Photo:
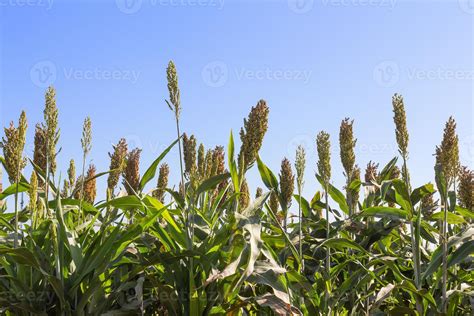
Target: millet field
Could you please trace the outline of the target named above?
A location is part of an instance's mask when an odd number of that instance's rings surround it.
[[[282,160],[280,170],[269,170],[259,152],[267,132],[270,108],[264,100],[256,101],[238,134],[229,131],[228,143],[208,149],[181,124],[180,117],[187,105],[181,103],[177,69],[170,61],[161,85],[167,84],[169,92],[161,107],[176,124],[176,136],[150,166],[140,164],[141,148],[130,148],[123,137],[109,150],[110,162],[109,170],[97,170],[88,158],[94,144],[93,121],[85,117],[80,143],[83,155],[78,161],[70,160],[69,166],[58,166],[57,159],[62,145],[58,123],[60,116],[55,89],[50,87],[45,91],[44,122],[27,122],[27,113],[21,112],[17,121],[4,128],[0,158],[5,180],[0,189],[0,315],[370,315],[474,315],[474,172],[460,162],[455,119],[447,114],[443,137],[431,154],[437,156],[432,175],[422,187],[412,187],[410,179],[410,131],[403,97],[397,93],[392,97],[393,117],[393,143],[398,145],[398,156],[387,162],[358,166],[354,148],[357,141],[351,118],[341,118],[339,136],[315,130],[313,145],[318,155],[317,161],[309,161],[303,146],[298,147],[293,156]],[[344,169],[345,185],[337,188],[333,185],[331,168],[340,163]],[[304,174],[314,172],[313,180],[318,189],[313,195],[303,196]],[[252,168],[257,169],[261,178],[260,187],[250,187],[245,174]],[[34,151],[30,152],[25,148],[27,129],[34,129]],[[178,170],[171,170],[166,159],[179,159]],[[96,187],[98,177],[107,178],[107,187]],[[168,183],[170,173],[179,175],[179,183]],[[339,156],[331,153],[331,143],[338,145]],[[179,157],[166,155],[177,148]],[[32,174],[24,174],[27,165]]]

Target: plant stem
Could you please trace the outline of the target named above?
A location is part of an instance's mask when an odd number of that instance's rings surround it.
[[[325,198],[326,218],[326,240],[328,240],[330,236],[330,229],[329,216],[328,195],[328,185],[326,182],[325,187]],[[326,264],[325,264],[328,281],[330,284],[330,251],[328,247],[326,250]],[[329,291],[326,287],[325,299],[326,297],[326,305],[329,311]]]
[[[15,227],[14,244],[14,248],[17,248],[18,244],[18,233],[19,235],[18,226],[18,191],[19,181],[17,181],[16,185],[15,196]],[[18,179],[18,177],[16,178]]]
[[[78,222],[81,223],[82,215],[82,205],[84,196],[84,188],[86,179],[85,178],[85,166],[86,158],[86,154],[84,151],[83,155],[82,164],[82,175],[81,188],[80,199],[79,212],[78,216],[79,214]]]
[[[448,205],[448,200],[445,196],[444,203],[443,217],[442,228],[442,282],[442,309],[443,313],[446,313],[447,307],[447,250],[447,227]]]
[[[414,265],[415,283],[417,290],[421,290],[421,273],[420,269],[421,267],[420,261],[419,244],[420,240],[419,236],[420,232],[419,229],[415,229],[416,222],[414,222],[414,217],[417,216],[415,210],[413,206],[411,206],[412,217],[410,220],[410,228],[411,242]],[[407,163],[407,154],[402,154],[403,162],[402,171],[405,184],[408,195],[409,197],[411,194],[411,188],[409,178]],[[419,299],[416,297],[416,307],[419,314],[422,315],[423,313],[423,307]],[[416,232],[417,236],[414,236]]]
[[[301,201],[301,186],[302,185],[298,184],[299,205],[298,212],[299,210],[299,252],[301,263],[301,268],[300,270],[303,275],[304,271],[304,261],[302,247],[303,231],[302,233],[303,222],[302,224],[303,218],[302,214]]]
[[[49,201],[49,179],[50,167],[48,151],[48,140],[46,140],[46,161],[45,180],[45,204],[46,212],[49,218],[51,216],[49,206],[48,199]]]

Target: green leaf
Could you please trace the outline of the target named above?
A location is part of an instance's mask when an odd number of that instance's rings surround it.
[[[153,179],[156,173],[158,166],[162,160],[169,152],[179,140],[179,138],[178,138],[159,155],[158,157],[150,166],[146,171],[142,177],[141,182],[140,180],[139,190],[143,190],[146,184]]]
[[[407,217],[407,212],[404,210],[390,207],[380,206],[375,206],[377,207],[372,207],[364,209],[358,216],[361,217],[378,217],[383,218],[402,219],[406,219]]]
[[[384,181],[390,180],[392,177],[392,173],[393,169],[395,166],[398,159],[397,157],[394,157],[382,170],[379,175],[380,180],[381,182]]]
[[[67,206],[77,206],[77,207],[81,206],[83,210],[89,214],[94,215],[96,214],[100,211],[92,205],[83,200],[81,204],[80,200],[69,198],[64,198],[66,199],[61,199],[61,204]],[[48,203],[50,209],[55,209],[57,205],[57,200],[53,200]]]
[[[278,183],[277,179],[270,169],[262,162],[259,156],[257,156],[257,159],[258,169],[260,173],[262,180],[268,189],[273,190],[278,193]]]
[[[338,204],[340,208],[345,214],[349,214],[349,207],[348,207],[346,199],[343,193],[333,186],[332,184],[328,183],[328,193],[334,201]],[[320,184],[324,187],[325,187],[325,185],[324,181],[320,175],[316,174],[316,177]]]
[[[358,192],[359,191],[362,184],[362,181],[358,179],[357,179],[353,181],[352,181],[349,186],[349,190]]]
[[[466,223],[466,222],[463,217],[453,213],[449,212],[447,212],[447,220],[448,224],[458,225]],[[433,220],[444,220],[444,212],[442,212],[441,211],[433,214],[430,219]]]
[[[16,194],[16,192],[20,193],[23,192],[27,192],[29,189],[29,184],[24,182],[21,182],[17,184],[13,184],[8,187],[1,193],[0,194],[0,200],[4,200],[8,196]],[[17,185],[18,187],[18,192],[17,189]]]
[[[472,236],[474,236],[474,226],[471,225],[470,227],[458,234],[449,238],[447,245],[448,250],[453,247],[461,243],[466,243],[472,240]],[[428,266],[423,274],[422,278],[424,279],[428,277],[436,271],[441,267],[442,253],[442,244],[432,254],[430,262]]]
[[[474,254],[474,240],[470,240],[462,244],[453,254],[449,256],[448,261],[448,268],[459,263],[463,261],[468,257]]]
[[[257,198],[245,209],[241,212],[244,216],[249,217],[255,215],[258,210],[262,209],[263,206],[267,199],[270,195],[271,191],[265,193],[261,196]]]
[[[292,253],[294,257],[298,264],[301,264],[301,262],[299,254],[290,238],[281,225],[279,220],[270,208],[267,205],[267,210],[268,214],[272,219],[279,229],[286,241],[286,245],[289,246]]]
[[[435,169],[435,177],[437,188],[440,194],[443,201],[447,199],[447,194],[448,196],[447,189],[447,183],[441,164],[436,164]]]
[[[431,194],[435,192],[436,191],[434,188],[433,184],[429,183],[427,184],[426,184],[413,190],[413,191],[410,198],[411,200],[412,205],[415,205],[422,199],[426,196]]]
[[[303,197],[299,195],[295,194],[294,197],[294,199],[298,202],[301,207],[301,210],[304,217],[309,217],[311,212],[311,208],[309,202]]]
[[[228,163],[235,194],[236,193],[240,193],[240,184],[238,172],[236,164],[234,157],[234,142],[233,135],[232,131],[231,131],[228,144]]]
[[[471,219],[471,220],[474,219],[474,212],[471,211],[465,208],[459,207],[461,206],[456,206],[455,208],[455,212],[464,217],[464,218]]]
[[[37,269],[40,269],[40,266],[34,255],[29,249],[25,248],[18,248],[14,249],[2,246],[0,246],[0,254],[3,255],[7,255],[11,256],[13,260],[20,264],[24,264]]]
[[[341,250],[342,249],[351,249],[360,251],[366,254],[366,250],[358,244],[351,240],[343,238],[332,238],[327,240],[326,240],[322,243],[321,243],[320,247],[323,246],[327,247]]]
[[[144,205],[143,203],[137,196],[133,195],[129,195],[127,196],[119,197],[108,201],[103,203],[99,205],[97,205],[97,209],[101,209],[107,207],[113,207],[118,208],[123,210],[138,209],[142,210],[144,209]]]
[[[395,197],[396,203],[402,207],[402,209],[406,211],[409,218],[410,219],[413,215],[413,213],[411,201],[407,186],[406,186],[405,182],[399,179],[396,179],[391,182],[395,191]]]
[[[202,193],[215,188],[217,185],[226,180],[230,177],[230,173],[223,173],[225,174],[220,174],[212,177],[202,182],[201,185],[197,188],[196,193],[197,196],[201,194]]]
[[[180,208],[184,209],[185,207],[185,201],[181,194],[178,192],[170,189],[166,189],[167,192],[170,193],[170,194],[178,205],[179,205]]]

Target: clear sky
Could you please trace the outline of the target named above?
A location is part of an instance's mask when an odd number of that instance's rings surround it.
[[[61,147],[59,161],[64,175],[70,158],[81,160],[80,140],[83,120],[88,114],[93,120],[93,147],[90,159],[100,171],[107,170],[109,162],[107,153],[121,137],[127,138],[132,146],[142,147],[142,172],[175,137],[173,116],[163,101],[168,97],[165,69],[169,60],[174,59],[178,69],[182,100],[182,129],[193,134],[207,146],[226,145],[231,128],[236,137],[244,118],[259,99],[265,99],[270,107],[269,129],[261,152],[262,158],[277,174],[282,157],[286,156],[294,161],[295,149],[301,142],[308,150],[305,192],[310,197],[318,187],[314,174],[316,163],[315,135],[321,130],[329,131],[333,147],[333,182],[340,187],[343,179],[337,144],[339,125],[344,116],[353,118],[357,139],[357,163],[363,167],[371,160],[384,164],[397,154],[392,118],[391,97],[396,91],[404,95],[410,134],[410,167],[414,186],[433,180],[434,148],[441,140],[444,123],[453,114],[458,122],[461,157],[463,165],[474,166],[473,105],[473,32],[474,2],[466,0],[427,1],[423,0],[312,0],[285,1],[187,0],[117,0],[81,1],[49,0],[0,0],[0,93],[0,116],[3,127],[11,120],[17,121],[21,109],[26,109],[29,122],[27,154],[32,157],[34,124],[42,120],[45,88],[51,83],[57,88],[57,103],[60,109]],[[172,171],[171,178],[176,184],[178,177],[176,150],[167,159]],[[249,175],[252,193],[261,184],[255,169]],[[104,179],[99,182],[99,187],[105,187]]]

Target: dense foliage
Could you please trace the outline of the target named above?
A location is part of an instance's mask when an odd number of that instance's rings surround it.
[[[474,212],[473,207],[474,173],[460,164],[455,120],[448,120],[442,142],[436,149],[437,162],[433,172],[434,183],[411,188],[409,170],[409,138],[403,98],[397,94],[393,98],[395,133],[400,155],[389,162],[379,172],[377,163],[369,163],[362,178],[354,152],[353,120],[342,120],[339,138],[340,158],[347,182],[341,190],[331,185],[331,164],[335,163],[330,150],[331,136],[323,131],[317,134],[315,145],[319,158],[317,162],[306,161],[305,150],[299,146],[294,163],[284,158],[279,174],[270,170],[258,155],[267,128],[269,108],[263,100],[253,107],[240,132],[241,146],[238,151],[231,132],[226,150],[220,146],[207,150],[193,135],[181,134],[180,115],[182,109],[176,68],[171,61],[167,70],[169,98],[166,102],[176,121],[177,139],[140,175],[140,149],[130,149],[122,138],[110,153],[110,170],[99,174],[93,165],[85,165],[92,146],[92,124],[89,118],[85,120],[81,143],[84,151],[78,177],[73,159],[62,180],[56,162],[59,141],[58,114],[54,88],[47,89],[44,123],[36,124],[34,153],[25,153],[26,115],[22,113],[17,127],[12,123],[4,132],[1,162],[11,184],[0,192],[0,313],[6,315],[225,315],[472,315],[474,311]],[[175,146],[179,147],[180,181],[176,188],[168,183],[169,167],[163,162],[167,153]],[[321,190],[308,197],[301,196],[306,164],[313,164]],[[265,189],[259,188],[252,195],[245,176],[249,168],[258,168]],[[107,177],[106,199],[97,202],[97,177]],[[23,176],[26,164],[32,165],[32,176]],[[144,188],[152,181],[157,185],[148,193]]]

